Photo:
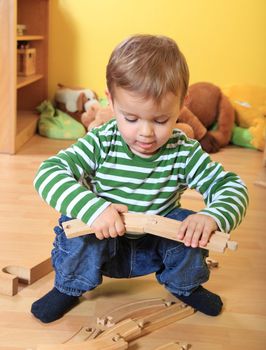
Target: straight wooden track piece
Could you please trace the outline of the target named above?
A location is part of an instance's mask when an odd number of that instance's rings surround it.
[[[139,324],[141,324],[143,328],[142,332],[142,336],[149,333],[175,322],[180,320],[193,314],[195,311],[193,308],[183,303],[177,303],[168,307],[167,309],[159,311],[150,315],[144,317],[138,320]]]
[[[123,213],[122,217],[125,223],[126,231],[136,235],[146,233],[170,239],[183,243],[182,240],[177,239],[177,233],[181,223],[179,221],[157,215],[150,215],[139,213]],[[210,238],[209,243],[205,246],[201,246],[201,248],[216,252],[224,253],[225,249],[236,250],[237,248],[237,242],[230,240],[230,235],[219,231],[215,231]],[[68,238],[72,238],[93,233],[93,229],[78,219],[74,219],[63,223],[63,227]]]
[[[116,324],[103,332],[95,339],[108,338],[116,339],[118,337],[116,336],[121,337],[128,342],[130,340],[139,338],[142,334],[142,323],[138,320],[126,319]],[[86,342],[90,344],[90,340]]]

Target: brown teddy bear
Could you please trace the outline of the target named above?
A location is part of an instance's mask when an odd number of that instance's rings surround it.
[[[217,152],[220,148],[229,144],[234,124],[235,113],[233,108],[227,97],[221,92],[220,88],[210,83],[201,82],[193,84],[189,87],[188,96],[186,99],[185,104],[177,118],[177,122],[176,127],[180,129],[186,133],[188,137],[197,139],[201,144],[203,149],[209,153]],[[86,112],[82,114],[81,121],[89,130],[102,124],[111,119],[113,115],[110,107],[101,107],[100,103],[97,101],[90,105]],[[215,124],[217,125],[215,130],[208,130]]]
[[[186,99],[185,104],[181,111],[178,121],[187,123],[192,126],[194,133],[194,138],[199,140],[203,149],[209,153],[213,153],[219,151],[220,148],[228,145],[231,139],[232,133],[234,127],[235,113],[234,109],[228,98],[223,94],[220,88],[210,83],[204,82],[199,82],[189,86],[187,99]],[[215,129],[211,130],[210,129],[215,125]]]

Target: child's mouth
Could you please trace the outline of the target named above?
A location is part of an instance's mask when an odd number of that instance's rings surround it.
[[[143,149],[148,150],[152,148],[153,148],[155,143],[153,142],[146,143],[138,141],[137,142],[136,141],[137,145]]]

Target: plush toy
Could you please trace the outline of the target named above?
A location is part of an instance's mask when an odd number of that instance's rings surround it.
[[[234,128],[231,142],[236,145],[256,149],[263,151],[265,143],[266,129],[266,87],[250,85],[236,85],[230,87],[224,88],[223,91],[229,98],[236,112],[236,124]]]
[[[177,116],[177,122],[176,127],[185,132],[187,136],[199,140],[204,150],[210,153],[219,151],[218,150],[222,147],[226,146],[230,141],[234,123],[234,110],[228,99],[221,91],[218,87],[210,83],[197,83],[190,86],[188,96],[182,109],[179,116]],[[104,123],[113,117],[112,111],[109,106],[102,107],[101,104],[96,102],[90,105],[86,112],[82,114],[81,121],[85,127],[89,130]],[[208,130],[214,127],[216,124],[216,130]]]
[[[103,124],[108,121],[114,117],[113,113],[110,107],[106,104],[105,100],[103,99],[96,103],[90,105],[87,111],[82,114],[81,119],[82,124],[86,127],[88,131]],[[197,125],[196,124],[192,126],[191,126],[185,122],[183,123],[177,123],[176,126],[178,128],[187,134],[188,137],[194,138],[195,134],[193,130],[193,127],[196,129]]]
[[[210,83],[204,82],[199,82],[189,86],[187,99],[186,99],[185,104],[181,111],[178,121],[187,123],[192,126],[194,133],[194,138],[200,142],[204,150],[210,153],[217,152],[222,147],[228,145],[231,139],[232,131],[234,126],[235,112],[229,100],[222,92],[220,88]]]
[[[113,113],[110,107],[106,104],[105,100],[100,100],[90,105],[86,112],[82,113],[81,120],[82,124],[86,127],[88,131],[94,128],[103,124],[109,120],[113,118]]]
[[[96,93],[89,89],[85,89],[76,87],[68,87],[58,83],[58,88],[55,94],[55,104],[58,109],[68,114],[80,122],[82,113],[89,109],[91,105],[97,103],[97,97]]]

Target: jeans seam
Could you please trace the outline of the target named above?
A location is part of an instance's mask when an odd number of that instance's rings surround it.
[[[134,261],[135,255],[135,243],[133,240],[130,245],[130,266],[129,277],[133,276],[132,275]]]

